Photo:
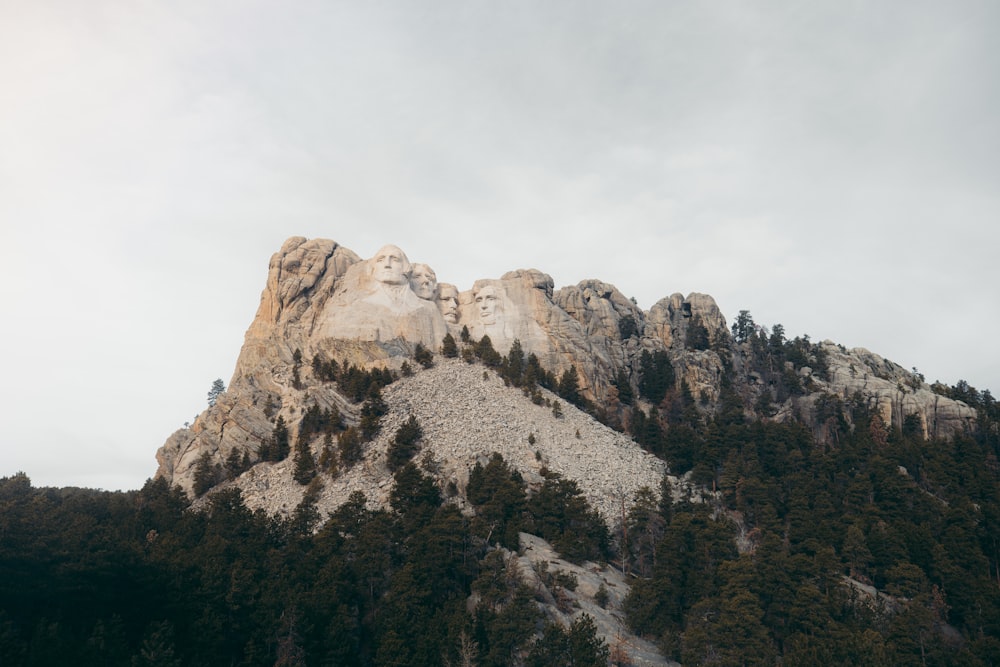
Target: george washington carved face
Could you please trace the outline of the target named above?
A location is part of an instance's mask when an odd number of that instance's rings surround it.
[[[411,264],[401,249],[393,245],[386,245],[378,251],[372,259],[372,274],[375,280],[383,283],[396,285],[405,283],[408,279],[411,271]]]

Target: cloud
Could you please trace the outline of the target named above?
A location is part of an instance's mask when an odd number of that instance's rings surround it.
[[[651,2],[375,4],[175,2],[168,5],[102,0],[81,5],[44,0],[0,9],[0,294],[18,324],[0,332],[0,346],[13,352],[2,390],[7,438],[19,443],[17,465],[53,483],[79,483],[52,468],[53,435],[37,427],[49,406],[67,406],[73,428],[57,451],[93,481],[86,464],[117,450],[105,486],[152,474],[154,448],[202,407],[212,379],[229,376],[265,281],[268,259],[289,235],[333,238],[364,256],[393,241],[460,287],[522,266],[540,268],[564,286],[589,277],[609,281],[647,307],[672,291],[712,293],[727,316],[748,308],[761,323],[868,348],[950,383],[962,377],[981,388],[998,385],[1000,363],[990,357],[997,316],[1000,154],[997,119],[1000,79],[991,29],[1000,19],[998,5],[986,1],[932,2],[688,5]]]

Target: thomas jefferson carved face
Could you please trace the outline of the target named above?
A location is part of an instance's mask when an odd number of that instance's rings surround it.
[[[459,305],[458,298],[459,294],[456,286],[444,283],[438,286],[437,304],[444,320],[450,324],[457,324],[459,319]]]
[[[405,254],[397,247],[393,245],[386,245],[378,251],[372,260],[373,265],[372,269],[374,279],[382,283],[396,285],[406,283],[411,270],[411,265]]]
[[[485,325],[495,324],[499,302],[499,298],[496,288],[490,284],[482,288],[476,293],[475,298],[476,307],[481,323]]]
[[[436,273],[427,264],[419,263],[412,264],[412,269],[410,280],[411,287],[419,298],[427,300],[434,300],[437,287]]]

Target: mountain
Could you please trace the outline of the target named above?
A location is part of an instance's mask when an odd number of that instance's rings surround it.
[[[426,278],[422,287],[401,276],[412,271],[408,258],[393,245],[367,261],[332,240],[293,237],[271,258],[267,282],[226,392],[188,428],[176,432],[158,452],[158,475],[192,495],[199,461],[223,467],[232,457],[256,459],[261,445],[271,438],[276,415],[295,433],[308,408],[335,409],[355,424],[361,415],[337,386],[318,377],[316,360],[398,373],[420,345],[436,354],[446,333],[459,340],[464,328],[475,342],[487,336],[498,355],[507,355],[515,342],[555,378],[576,371],[580,404],[607,425],[635,433],[640,416],[684,393],[697,400],[697,411],[710,416],[726,409],[738,409],[749,417],[806,423],[823,443],[837,437],[838,422],[851,427],[850,403],[859,401],[878,414],[887,429],[914,428],[925,438],[945,438],[974,431],[977,412],[966,404],[933,391],[920,376],[861,348],[848,350],[829,341],[815,344],[806,339],[785,340],[779,326],[769,336],[744,312],[731,331],[714,300],[706,294],[670,295],[643,312],[613,286],[593,279],[554,291],[551,277],[537,270],[514,270],[496,279],[481,279],[463,292],[437,279],[428,265],[414,264]],[[449,422],[457,432],[468,432],[467,421],[493,414],[489,408],[454,414]],[[263,495],[248,492],[247,499],[275,511],[291,507],[295,489],[289,486],[291,496],[265,504]],[[439,400],[450,401],[446,378],[434,391]],[[362,488],[373,480],[343,482],[344,488]],[[508,442],[509,436],[490,433],[488,438]],[[642,474],[626,466],[621,477]],[[329,490],[330,504],[344,494]],[[386,443],[377,441],[371,453],[381,452]]]
[[[365,260],[330,240],[291,238],[271,260],[267,283],[229,385],[213,383],[208,409],[159,448],[157,476],[135,493],[33,488],[26,474],[0,479],[0,665],[456,665],[484,667],[572,665],[1000,665],[1000,402],[967,384],[927,386],[922,377],[867,351],[786,335],[781,324],[759,327],[747,310],[728,322],[707,294],[671,295],[644,312],[612,286],[593,279],[560,290],[539,270],[516,270],[461,291],[391,245]]]
[[[780,324],[765,330],[742,310],[731,327],[710,295],[672,293],[644,312],[612,285],[591,279],[555,291],[552,279],[540,270],[523,269],[475,282],[468,291],[440,282],[429,265],[411,262],[398,246],[385,246],[367,261],[331,240],[294,237],[271,258],[267,282],[227,390],[189,427],[174,433],[157,453],[159,478],[184,490],[197,507],[210,507],[215,492],[237,488],[246,507],[293,521],[305,505],[318,517],[332,516],[360,498],[373,510],[393,508],[400,485],[399,468],[411,460],[465,516],[482,516],[472,478],[498,460],[536,496],[554,480],[567,480],[612,531],[618,544],[634,543],[614,566],[590,571],[558,558],[550,545],[526,534],[497,543],[526,559],[519,571],[548,596],[548,615],[569,627],[566,600],[596,619],[595,632],[638,665],[669,663],[622,624],[627,610],[630,626],[647,636],[682,637],[681,628],[648,611],[650,590],[664,573],[657,574],[654,544],[672,529],[650,515],[649,505],[714,507],[709,533],[728,523],[737,533],[715,538],[721,561],[774,549],[764,528],[781,529],[760,514],[761,506],[744,485],[758,474],[732,457],[749,446],[765,465],[771,441],[779,452],[847,452],[860,432],[880,444],[901,436],[921,442],[957,441],[982,429],[981,414],[948,388],[927,386],[922,377],[864,349],[786,337]],[[590,597],[560,590],[538,574],[540,563],[552,563],[556,573],[583,582],[593,594],[601,581],[621,587],[607,611]],[[841,589],[826,581],[820,588],[880,599],[877,581],[852,567]],[[688,650],[661,637],[660,649],[679,659]],[[793,510],[785,499],[774,511],[784,514],[786,542]],[[621,570],[632,568],[641,575],[633,593]],[[546,558],[524,556],[528,544]],[[602,559],[597,552],[579,552],[576,557]],[[829,534],[840,550],[841,537]]]

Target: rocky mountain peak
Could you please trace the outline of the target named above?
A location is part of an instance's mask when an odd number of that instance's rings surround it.
[[[401,248],[388,244],[366,260],[332,240],[292,237],[272,257],[259,308],[250,325],[228,390],[188,428],[173,434],[158,452],[159,474],[193,494],[198,461],[207,457],[218,467],[241,456],[255,462],[279,415],[294,433],[308,408],[335,409],[351,424],[360,420],[359,407],[319,376],[311,365],[316,359],[334,360],[341,368],[382,369],[398,376],[420,346],[437,354],[446,335],[475,342],[488,336],[497,354],[506,356],[516,342],[556,379],[575,369],[581,399],[607,424],[629,427],[639,410],[648,415],[685,392],[697,401],[697,409],[707,415],[736,401],[748,416],[777,420],[802,419],[821,437],[836,437],[830,428],[831,402],[844,406],[859,400],[878,413],[888,429],[916,423],[927,437],[943,437],[972,429],[976,412],[962,403],[935,394],[913,374],[865,350],[846,350],[832,343],[767,341],[761,334],[735,339],[713,297],[703,294],[671,294],[644,311],[612,285],[593,278],[556,290],[550,276],[536,269],[522,269],[475,281],[467,290],[441,281],[431,266],[411,260]],[[473,391],[460,361],[416,377],[440,382],[434,404],[420,403],[419,415],[433,423],[471,433],[478,432],[463,411],[443,413],[450,391]],[[291,497],[271,503],[253,480],[281,476],[281,465],[242,472],[250,500],[277,512]],[[511,448],[528,436],[511,430],[511,439],[493,432],[476,444],[484,453],[496,447]],[[503,402],[498,394],[483,395],[470,412],[491,423]],[[462,469],[471,460],[467,452],[442,469],[442,482],[461,482]],[[397,401],[411,400],[396,393],[415,390],[423,380],[408,379],[386,392]],[[651,391],[651,368],[661,369],[665,385]],[[509,404],[503,419],[515,420],[523,406]],[[376,483],[376,476],[343,483],[360,487]],[[406,414],[390,411],[389,428]],[[607,504],[598,497],[605,491],[593,491],[595,505]],[[373,456],[383,444],[376,440],[370,448]]]

